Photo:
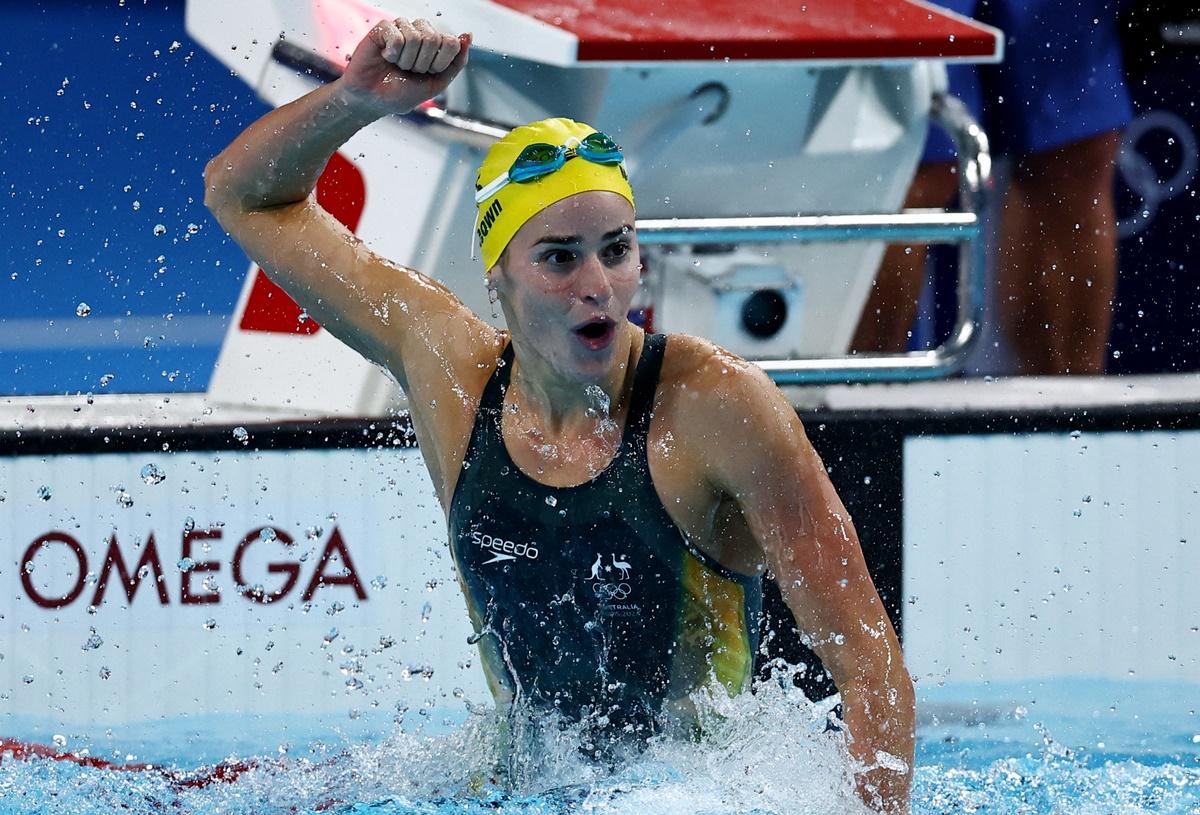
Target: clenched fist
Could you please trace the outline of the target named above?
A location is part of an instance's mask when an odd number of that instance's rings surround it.
[[[406,113],[442,92],[466,65],[471,41],[471,34],[462,34],[457,37],[440,33],[425,19],[408,20],[400,18],[378,23],[356,47],[346,70],[338,81],[349,98],[380,113]]]

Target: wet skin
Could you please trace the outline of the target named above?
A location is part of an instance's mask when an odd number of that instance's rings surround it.
[[[205,203],[242,248],[320,324],[364,356],[389,370],[404,388],[422,453],[443,509],[450,505],[482,393],[510,336],[481,320],[439,282],[373,253],[316,204],[311,192],[330,154],[361,128],[388,112],[405,112],[444,89],[464,64],[470,38],[439,35],[423,20],[378,25],[358,47],[343,78],[262,117],[207,166]],[[668,344],[648,436],[649,462],[654,488],[672,519],[694,543],[728,568],[751,575],[770,569],[797,621],[833,677],[842,696],[852,755],[871,766],[880,750],[913,762],[913,691],[894,631],[868,573],[854,528],[793,408],[759,368],[699,338],[674,334]],[[643,334],[625,318],[641,273],[632,207],[614,192],[580,193],[547,208],[523,225],[488,278],[504,310],[516,357],[502,425],[504,442],[517,466],[538,481],[558,487],[584,483],[607,465],[617,450]],[[907,812],[909,775],[876,768],[857,776],[862,799],[883,811]],[[599,390],[612,406],[608,417],[597,411]]]

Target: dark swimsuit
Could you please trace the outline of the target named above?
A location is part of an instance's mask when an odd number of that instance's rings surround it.
[[[664,335],[648,335],[635,374],[624,434],[616,457],[600,475],[577,487],[555,488],[535,481],[516,467],[503,442],[500,419],[514,354],[510,343],[484,391],[449,515],[452,552],[479,641],[483,666],[496,699],[539,709],[553,708],[570,721],[589,720],[630,733],[655,733],[665,706],[685,701],[694,690],[719,683],[734,694],[746,688],[751,677],[761,602],[761,580],[729,571],[689,543],[664,509],[650,477],[646,447],[654,396],[667,340]]]

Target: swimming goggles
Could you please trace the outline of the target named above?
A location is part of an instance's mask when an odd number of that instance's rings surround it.
[[[609,165],[619,165],[624,159],[621,149],[612,138],[601,132],[595,132],[581,139],[570,138],[567,144],[557,146],[544,143],[530,144],[521,151],[509,170],[478,190],[475,195],[476,205],[480,204],[498,192],[510,182],[523,183],[533,181],[557,171],[570,159],[578,156],[596,164]]]

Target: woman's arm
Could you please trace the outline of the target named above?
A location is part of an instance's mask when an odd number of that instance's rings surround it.
[[[857,777],[858,794],[872,810],[890,815],[908,814],[914,752],[914,692],[896,634],[867,569],[854,526],[793,408],[760,368],[723,352],[717,352],[693,384],[706,398],[694,402],[705,414],[692,417],[688,426],[707,427],[706,476],[714,491],[735,499],[801,631],[830,672],[841,695],[850,752],[864,767]]]
[[[312,192],[330,156],[358,130],[386,115],[406,112],[443,91],[466,64],[471,37],[441,35],[425,20],[397,20],[376,25],[356,48],[345,73],[339,79],[263,116],[209,163],[205,171],[206,205],[238,244],[320,324],[364,356],[390,369],[407,390],[411,373],[429,356],[454,356],[487,339],[486,327],[448,289],[416,271],[395,264],[373,253],[315,202]]]

